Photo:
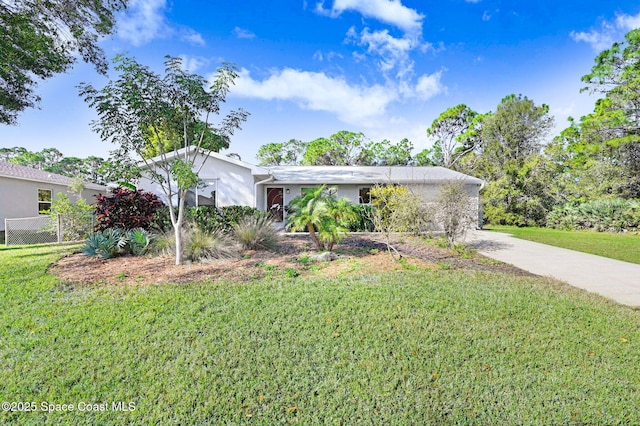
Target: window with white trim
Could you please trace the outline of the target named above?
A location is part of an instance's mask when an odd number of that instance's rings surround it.
[[[48,189],[38,189],[38,213],[48,214],[51,210],[52,198],[52,190]]]

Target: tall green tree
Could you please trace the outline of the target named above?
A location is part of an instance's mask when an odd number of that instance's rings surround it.
[[[478,113],[463,104],[459,104],[446,110],[435,119],[427,130],[427,133],[434,142],[438,144],[442,154],[442,164],[437,164],[448,168],[452,167],[463,157],[477,148],[475,142],[480,140],[475,138],[466,137],[468,133],[474,125]]]
[[[115,152],[119,167],[140,174],[144,171],[152,180],[159,184],[166,198],[170,203],[178,199],[178,210],[169,209],[176,240],[176,264],[181,264],[183,253],[182,230],[187,192],[199,183],[199,173],[205,162],[196,161],[201,154],[206,159],[215,148],[209,142],[208,135],[215,135],[229,139],[247,118],[248,113],[242,109],[230,111],[215,125],[209,121],[221,114],[221,108],[231,87],[238,75],[235,67],[227,63],[218,69],[210,84],[201,76],[189,73],[183,69],[180,58],[166,57],[164,76],[158,74],[129,57],[119,56],[115,59],[115,68],[120,74],[119,78],[110,82],[99,91],[87,83],[80,86],[80,95],[97,111],[98,119],[92,125],[104,141],[112,142],[118,146]],[[175,131],[178,123],[182,131],[180,143],[169,144],[173,148],[169,151],[161,133],[169,129]],[[157,161],[152,161],[148,158],[149,148],[154,143],[159,153]],[[137,160],[142,160],[143,166],[138,168]]]
[[[533,101],[522,95],[511,95],[502,99],[495,112],[483,118],[480,136],[482,138],[481,147],[474,165],[474,174],[488,182],[483,193],[483,199],[485,218],[492,223],[523,225],[544,225],[544,218],[550,206],[544,191],[544,184],[539,183],[542,147],[553,124],[553,117],[549,115],[548,105],[536,105]]]
[[[112,32],[115,24],[114,13],[124,8],[128,4],[125,0],[0,0],[0,124],[15,124],[19,113],[27,108],[35,107],[41,98],[34,92],[39,81],[68,70],[75,61],[78,54],[85,62],[92,63],[98,72],[105,74],[108,67],[103,52],[97,43],[99,38]]]
[[[309,142],[303,156],[303,163],[307,165],[356,165],[364,147],[364,134],[360,132],[340,131],[327,138],[319,138]]]
[[[626,34],[623,42],[613,44],[611,48],[605,50],[597,56],[592,71],[581,78],[588,85],[582,89],[605,96],[597,101],[594,112],[582,118],[580,122],[580,135],[579,142],[574,144],[572,148],[591,154],[590,160],[597,162],[601,169],[617,169],[620,174],[626,176],[623,182],[616,183],[611,189],[614,195],[630,198],[640,198],[640,29],[634,29]]]
[[[306,149],[307,144],[297,139],[291,139],[287,142],[281,143],[268,143],[260,147],[256,156],[257,159],[260,165],[266,166],[289,165],[299,165],[302,159],[302,156]]]
[[[384,166],[403,166],[411,164],[413,160],[412,152],[414,147],[411,141],[405,138],[395,144],[386,139],[378,142],[371,142],[366,144],[358,158],[358,163],[361,165]]]

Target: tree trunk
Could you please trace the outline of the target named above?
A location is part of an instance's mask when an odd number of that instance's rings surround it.
[[[312,223],[308,223],[307,228],[308,226],[309,233],[316,246],[320,251],[324,250],[324,245],[319,239],[315,232],[314,227]]]

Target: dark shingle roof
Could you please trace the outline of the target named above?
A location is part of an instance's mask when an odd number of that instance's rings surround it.
[[[32,168],[13,164],[8,162],[0,161],[0,177],[4,177],[39,182],[69,186],[72,183],[73,179],[65,176]],[[102,191],[107,189],[106,187],[99,185],[85,182],[85,188]]]

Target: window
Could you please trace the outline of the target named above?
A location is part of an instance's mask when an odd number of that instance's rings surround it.
[[[50,212],[52,201],[52,190],[46,189],[38,189],[38,212],[46,214]]]
[[[371,187],[361,187],[359,190],[359,203],[362,204],[370,204],[371,202],[371,195],[370,193]]]

